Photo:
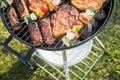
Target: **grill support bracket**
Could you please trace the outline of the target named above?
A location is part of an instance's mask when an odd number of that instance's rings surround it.
[[[62,53],[64,65],[62,66],[64,66],[64,70],[66,78],[66,80],[70,80],[69,71],[69,70],[67,62],[67,57],[65,49],[64,51],[63,49]]]

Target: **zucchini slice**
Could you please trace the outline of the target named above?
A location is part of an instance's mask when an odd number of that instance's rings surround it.
[[[70,40],[67,36],[64,36],[62,39],[63,43],[68,47],[70,47],[72,44],[71,38]]]

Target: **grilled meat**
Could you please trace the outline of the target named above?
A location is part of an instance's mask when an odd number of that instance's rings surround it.
[[[96,10],[100,8],[101,6],[102,8],[102,6],[106,0],[71,0],[71,4],[77,8],[81,10],[85,10],[90,6],[94,7]]]
[[[28,29],[30,33],[31,38],[34,46],[38,46],[42,44],[43,42],[42,37],[40,31],[38,27],[38,24],[35,22],[33,22],[28,25]]]
[[[54,43],[54,39],[52,35],[52,31],[50,23],[50,20],[48,19],[44,19],[39,22],[42,35],[43,39],[43,41],[47,44],[53,44]]]
[[[22,26],[19,21],[18,18],[18,17],[14,8],[12,7],[10,7],[7,14],[9,21],[13,30],[15,31],[19,30]]]
[[[16,0],[15,3],[16,8],[21,19],[22,19],[27,15],[29,15],[29,12],[27,6],[25,2],[25,0]]]
[[[39,1],[37,0],[28,0],[29,4],[29,9],[34,12],[35,12],[38,17],[41,18],[48,12],[48,8],[44,1],[40,0]]]
[[[48,6],[50,11],[52,11],[58,9],[58,6],[61,2],[61,0],[44,0],[44,1]]]
[[[33,11],[41,7],[39,6],[42,4],[44,4],[44,2],[40,0],[39,1],[37,0],[28,0],[29,4],[29,8],[32,12]]]
[[[78,11],[73,7],[69,5],[65,5],[60,8],[58,10],[55,14],[52,15],[51,19],[51,23],[53,27],[52,29],[53,35],[56,39],[57,38],[65,34],[66,34],[67,30],[71,28],[72,28],[72,26],[77,19],[78,21]]]

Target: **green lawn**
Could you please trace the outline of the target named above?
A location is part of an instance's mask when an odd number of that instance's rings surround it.
[[[87,76],[85,79],[86,80],[120,80],[120,0],[116,0],[116,4],[113,16],[112,17],[108,24],[107,24],[105,28],[98,36],[103,42],[105,46],[109,52],[108,54],[104,54],[103,56],[95,66],[92,70]],[[25,68],[19,60],[3,47],[0,44],[0,80],[49,80],[45,77],[48,75],[44,75],[43,71],[40,69],[39,69],[35,71],[34,72],[29,70]],[[28,51],[29,47],[21,43],[15,39],[13,39],[11,43],[9,45],[16,50],[18,51],[16,52],[24,51]],[[3,25],[0,18],[0,41],[5,41],[9,34]]]

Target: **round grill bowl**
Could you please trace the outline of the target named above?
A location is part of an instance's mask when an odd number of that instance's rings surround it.
[[[107,0],[106,2],[95,15],[93,19],[92,18],[91,22],[92,20],[96,22],[92,25],[92,31],[90,32],[87,31],[87,28],[86,28],[79,33],[79,37],[80,36],[77,40],[73,40],[73,45],[70,47],[65,46],[61,40],[61,38],[55,39],[57,40],[53,43],[55,44],[49,45],[43,44],[35,48],[37,48],[45,50],[55,51],[62,50],[70,49],[81,45],[86,42],[90,40],[94,37],[104,28],[106,23],[107,23],[111,16],[113,11],[114,7],[115,0]],[[23,22],[22,28],[18,31],[16,31],[12,30],[12,29],[9,22],[7,15],[7,12],[8,8],[4,8],[0,3],[0,11],[2,19],[3,22],[8,31],[16,38],[20,41],[29,46],[30,46],[34,47],[32,43],[28,29],[28,26],[24,23]],[[95,19],[99,16],[99,15],[101,11],[104,11],[106,16],[105,17],[104,19],[100,20]]]
[[[67,60],[68,66],[71,66],[76,64],[80,62],[86,58],[87,56],[88,55],[89,55],[91,50],[93,41],[91,40],[81,45],[71,49],[67,50],[66,51]],[[37,48],[37,53],[38,57],[39,57],[48,63],[55,66],[61,66],[62,67],[64,65],[62,51],[49,51],[38,49]]]

